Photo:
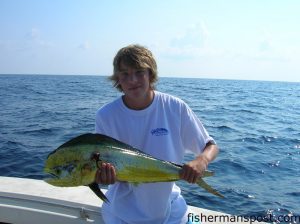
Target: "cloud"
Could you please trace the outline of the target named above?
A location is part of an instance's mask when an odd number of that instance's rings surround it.
[[[32,28],[28,33],[27,35],[28,39],[33,40],[37,40],[41,39],[41,37],[40,30],[36,28]]]
[[[186,48],[193,47],[200,48],[205,46],[209,37],[210,34],[204,21],[199,22],[201,23],[193,24],[187,28],[184,33],[179,35],[171,41],[170,47]]]
[[[84,50],[88,50],[92,47],[91,46],[89,41],[85,41],[85,42],[80,44],[78,47],[79,49]]]
[[[168,46],[159,49],[161,55],[166,58],[173,60],[189,60],[206,55],[213,55],[221,53],[217,52],[213,49],[209,48],[208,41],[210,36],[210,32],[205,22],[203,20],[197,23],[189,25],[183,32],[179,34],[174,38],[169,41],[169,44],[165,45]]]
[[[260,42],[258,47],[259,51],[263,52],[268,51],[270,51],[272,48],[272,44],[270,40],[266,39],[264,40],[263,40]]]
[[[33,27],[35,28],[31,28],[31,30],[26,33],[28,34],[25,35],[27,42],[27,48],[36,47],[52,47],[55,45],[52,42],[44,40],[42,37],[41,31],[37,28]]]
[[[274,47],[273,45],[273,41],[272,36],[268,31],[263,31],[263,33],[260,40],[259,41],[258,46],[258,50],[259,52],[263,52],[272,51]]]
[[[255,52],[249,52],[253,54],[249,56],[254,60],[261,61],[273,61],[274,63],[279,62],[287,62],[291,60],[291,56],[287,47],[281,47],[283,46],[281,42],[269,32],[267,31],[263,31],[263,32],[260,39],[257,43],[257,48]]]

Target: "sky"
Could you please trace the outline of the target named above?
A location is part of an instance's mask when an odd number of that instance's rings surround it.
[[[0,0],[0,74],[58,74],[67,75],[112,75],[112,60],[119,49],[130,44],[140,44],[150,49],[155,56],[158,65],[159,77],[189,77],[223,79],[236,79],[282,81],[300,82],[300,1],[296,0],[109,0]]]

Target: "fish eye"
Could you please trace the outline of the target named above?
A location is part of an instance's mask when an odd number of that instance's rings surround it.
[[[54,170],[56,175],[60,175],[61,173],[61,169],[58,167],[57,166]]]

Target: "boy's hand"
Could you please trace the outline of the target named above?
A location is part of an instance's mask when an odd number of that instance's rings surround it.
[[[183,167],[180,173],[180,178],[190,183],[196,183],[197,179],[202,176],[203,173],[207,168],[209,162],[207,158],[203,155],[201,155],[196,158],[196,159],[191,161],[188,163],[183,165]]]
[[[95,182],[99,184],[109,185],[110,184],[114,184],[116,181],[116,173],[115,169],[113,165],[109,163],[102,163],[100,168],[97,171],[95,177]]]

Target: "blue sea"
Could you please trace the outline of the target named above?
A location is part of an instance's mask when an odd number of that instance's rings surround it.
[[[190,205],[237,215],[248,216],[252,215],[257,217],[272,216],[277,223],[300,223],[300,87],[300,83],[226,80],[194,79],[185,78],[160,78],[156,89],[177,96],[187,102],[219,145],[220,151],[218,158],[208,168],[216,172],[214,177],[206,178],[207,182],[223,194],[225,199],[211,195],[194,185],[178,182],[181,187],[185,198]],[[69,139],[83,133],[94,131],[95,112],[102,105],[118,97],[120,93],[112,88],[106,77],[96,76],[0,75],[0,175],[5,176],[43,179],[43,165],[48,153]],[[282,216],[298,218],[295,222],[283,221]],[[192,154],[186,154],[186,160],[192,159]]]

